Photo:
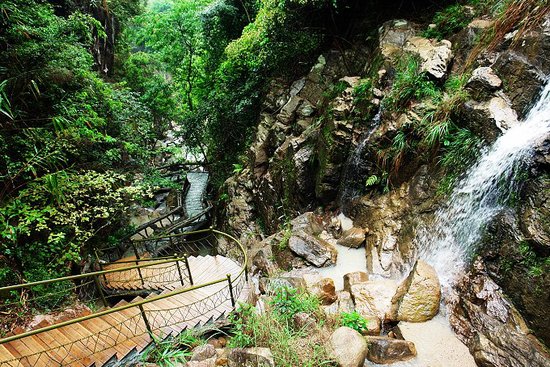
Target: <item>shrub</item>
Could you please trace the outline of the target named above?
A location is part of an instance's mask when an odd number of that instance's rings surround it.
[[[303,305],[299,305],[302,296],[287,291],[280,287],[274,295],[273,302],[269,302],[273,312],[258,313],[255,308],[249,305],[240,305],[239,314],[232,318],[232,335],[229,341],[229,347],[267,347],[271,349],[276,366],[286,367],[305,366],[305,367],[332,366],[337,366],[329,357],[325,348],[330,332],[324,323],[319,323],[314,326],[315,330],[308,330],[296,329],[289,319],[290,315],[303,311],[313,309],[313,303],[308,301]]]
[[[435,38],[439,40],[446,38],[456,33],[461,30],[469,24],[475,15],[466,9],[465,6],[458,4],[454,4],[439,12],[437,12],[432,21],[435,26],[424,31],[422,35],[428,38]]]
[[[441,93],[434,82],[428,79],[427,75],[420,70],[420,60],[417,55],[407,54],[401,58],[396,67],[394,81],[390,93],[384,98],[382,107],[386,112],[401,111],[407,107],[414,100],[420,100],[428,97],[431,99],[436,100],[441,97]]]
[[[343,312],[340,316],[340,324],[343,326],[349,327],[357,331],[362,334],[366,333],[368,330],[368,321],[356,311],[348,313]]]
[[[288,320],[292,318],[296,314],[301,312],[310,313],[316,313],[319,309],[320,303],[318,298],[307,293],[300,293],[294,288],[283,286],[272,286],[271,293],[272,293],[272,297],[269,303],[273,310],[273,312],[283,319]]]

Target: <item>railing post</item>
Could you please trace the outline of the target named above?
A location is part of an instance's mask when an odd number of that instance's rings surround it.
[[[188,259],[188,255],[186,254],[184,254],[184,258],[186,269],[187,267],[190,283],[191,285],[195,285],[194,284],[190,267]]]
[[[133,251],[137,260],[141,259],[140,258],[137,248],[134,242],[132,240],[131,245],[133,249]]]
[[[235,300],[233,291],[233,287],[232,283],[231,276],[230,274],[227,274],[227,278],[229,286],[231,302],[233,309],[235,306]]]
[[[153,338],[153,334],[151,326],[146,316],[145,311],[143,307],[143,305],[139,304],[138,306],[142,317],[144,321],[146,328],[148,332],[151,336],[151,338]]]
[[[99,257],[97,251],[97,249],[94,249],[94,251],[96,258],[100,271],[103,271],[103,265],[100,258]],[[107,275],[103,274],[103,278],[105,283],[107,282],[106,276]]]
[[[139,262],[140,258],[137,248],[134,242],[132,242],[132,246],[136,259],[135,263],[139,266]],[[141,270],[141,268],[138,268],[136,269],[140,278],[141,282],[144,287],[145,284],[144,279]]]
[[[177,259],[177,254],[174,254],[174,258],[176,259],[176,264],[180,280],[182,287],[184,284],[184,282],[180,266],[179,261]]]
[[[94,276],[94,281],[97,289],[98,291],[103,304],[106,307],[108,307],[108,304],[102,289],[99,279],[97,275]]]

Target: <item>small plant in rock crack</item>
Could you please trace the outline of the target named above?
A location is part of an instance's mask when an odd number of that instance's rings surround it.
[[[368,321],[356,311],[348,312],[350,313],[345,312],[341,313],[340,318],[340,322],[342,326],[349,327],[357,331],[363,335],[368,329]]]

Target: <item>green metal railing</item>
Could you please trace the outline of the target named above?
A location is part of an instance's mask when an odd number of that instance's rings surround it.
[[[119,245],[108,247],[101,249],[101,253],[105,255],[109,262],[122,258],[127,249],[131,249],[134,256],[138,259],[140,259],[144,250],[149,249],[150,253],[162,252],[162,248],[170,245],[167,239],[169,239],[168,235],[172,233],[176,233],[182,236],[188,236],[190,232],[180,232],[186,227],[195,223],[212,209],[211,204],[202,211],[194,216],[187,218],[181,218],[178,220],[169,220],[169,225],[162,226],[158,226],[157,223],[161,223],[165,219],[169,219],[179,213],[183,215],[184,209],[180,206],[160,217],[154,219],[138,227],[129,235],[123,238]],[[141,232],[150,230],[154,236],[146,236]],[[99,260],[101,256],[96,251],[96,256]],[[187,252],[194,252],[193,247]],[[132,238],[136,236],[140,238]]]
[[[110,348],[129,339],[121,340],[111,335],[128,335],[134,328],[135,337],[146,332],[153,339],[172,327],[189,322],[228,303],[233,309],[248,280],[246,251],[240,241],[228,234],[211,228],[189,233],[163,236],[169,238],[204,234],[224,238],[236,245],[240,257],[235,261],[240,268],[239,272],[202,284],[192,285],[192,276],[186,277],[181,269],[183,264],[190,273],[189,264],[186,257],[169,257],[161,259],[142,259],[145,263],[113,269],[97,271],[90,273],[9,286],[0,288],[0,294],[31,289],[35,287],[79,281],[89,285],[93,282],[102,302],[107,305],[107,295],[103,292],[106,282],[115,274],[178,264],[177,276],[182,284],[189,282],[189,286],[181,285],[176,289],[127,304],[101,310],[88,315],[6,337],[0,340],[0,346],[54,330],[101,317],[137,308],[135,316],[125,319],[111,329],[78,340],[65,345],[60,344],[50,349],[8,360],[0,360],[0,366],[39,365],[67,365],[78,359],[71,359],[71,349],[77,342],[81,349],[85,344],[91,355]],[[186,307],[179,307],[146,310],[144,306],[200,289],[210,289],[210,291],[205,290],[205,296]],[[138,320],[142,321],[144,327],[138,329]],[[61,354],[65,356],[60,363],[59,359]]]

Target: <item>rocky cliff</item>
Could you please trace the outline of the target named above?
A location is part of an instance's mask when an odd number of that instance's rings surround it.
[[[480,41],[488,30],[499,30],[499,21],[486,16],[475,19],[446,41],[422,37],[423,26],[407,20],[391,20],[380,25],[375,40],[363,44],[361,51],[328,51],[320,56],[307,75],[290,83],[275,79],[264,101],[263,110],[243,170],[228,180],[223,189],[227,199],[224,204],[225,226],[238,234],[256,257],[254,265],[269,274],[274,267],[293,268],[314,264],[323,255],[331,262],[330,247],[319,237],[321,230],[305,229],[291,219],[313,209],[327,219],[341,211],[353,219],[353,225],[366,233],[366,261],[369,272],[386,277],[398,277],[411,266],[416,254],[415,232],[419,225],[429,225],[436,209],[445,203],[446,189],[459,179],[465,168],[450,167],[441,162],[455,143],[444,138],[426,146],[426,134],[421,131],[428,116],[446,113],[456,131],[472,133],[469,151],[482,149],[525,116],[550,74],[550,13],[538,13],[541,18],[527,29],[512,28],[496,43],[480,47]],[[456,287],[456,296],[447,298],[453,327],[481,366],[550,366],[543,343],[550,345],[549,297],[545,289],[549,286],[550,246],[550,143],[548,139],[536,147],[535,159],[517,171],[518,189],[508,200],[508,208],[490,223],[478,248],[477,259]],[[405,58],[414,60],[429,86],[443,91],[438,105],[415,90],[406,102],[397,94]],[[447,82],[463,78],[463,94],[453,94]],[[304,251],[317,253],[312,259],[305,256]],[[447,112],[442,106],[453,104]]]

